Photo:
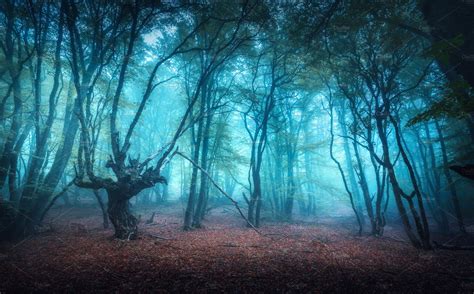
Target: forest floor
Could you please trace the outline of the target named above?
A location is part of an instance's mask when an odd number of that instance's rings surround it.
[[[159,208],[152,224],[144,224],[154,210],[143,210],[139,240],[121,241],[111,238],[112,229],[102,230],[100,212],[93,208],[56,208],[50,214],[51,229],[16,243],[0,243],[0,293],[33,291],[48,292],[195,292],[226,292],[237,293],[274,292],[294,293],[337,292],[356,293],[387,292],[474,293],[474,251],[459,251],[443,250],[423,251],[415,249],[403,239],[403,234],[399,229],[387,227],[385,237],[358,236],[354,234],[353,220],[348,218],[313,218],[313,222],[303,221],[282,224],[266,222],[260,231],[263,235],[245,227],[244,223],[231,208],[216,208],[205,222],[204,228],[186,232],[181,230],[181,209],[176,207]]]

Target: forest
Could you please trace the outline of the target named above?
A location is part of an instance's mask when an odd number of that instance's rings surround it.
[[[474,281],[474,1],[470,0],[115,0],[0,0],[0,294],[19,292],[96,292],[343,293],[473,293]]]

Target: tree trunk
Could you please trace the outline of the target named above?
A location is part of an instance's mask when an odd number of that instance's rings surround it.
[[[400,217],[402,221],[405,232],[414,247],[419,248],[424,248],[428,249],[429,245],[426,240],[423,240],[424,234],[419,234],[420,239],[415,235],[413,231],[408,217],[408,213],[404,205],[402,200],[403,192],[400,186],[397,178],[395,174],[395,170],[390,158],[389,146],[385,131],[383,126],[383,122],[381,117],[376,117],[376,122],[377,130],[382,146],[384,158],[384,164],[387,169],[396,204],[399,211]],[[417,230],[420,233],[420,229],[421,223],[414,207],[412,201],[410,201],[410,210],[414,219]]]
[[[205,123],[202,140],[201,163],[201,167],[208,171],[208,163],[209,145],[210,133],[212,118],[212,113],[210,113],[210,94],[208,91],[204,91],[207,95],[205,100],[207,117],[206,115]],[[208,178],[201,173],[199,194],[196,208],[196,212],[194,213],[193,226],[196,227],[200,227],[201,225],[202,216],[204,215],[204,209],[205,201],[208,190],[207,181],[208,183]]]
[[[355,205],[353,195],[349,188],[345,175],[344,171],[339,161],[334,154],[334,136],[335,138],[334,131],[334,117],[332,100],[332,96],[330,96],[329,105],[330,103],[330,140],[329,153],[332,160],[336,165],[338,169],[343,182],[344,187],[349,197],[351,207],[356,217],[357,222],[359,227],[358,234],[361,235],[363,228],[362,222],[361,221],[361,217]]]
[[[449,233],[449,224],[448,219],[441,196],[441,183],[440,174],[437,167],[436,158],[430,131],[429,128],[428,123],[424,122],[424,129],[428,143],[427,146],[428,152],[421,156],[422,162],[425,167],[426,176],[427,180],[427,186],[431,192],[434,200],[433,215],[437,215],[434,218],[438,225],[440,231],[444,233]],[[418,138],[420,144],[422,144],[422,141],[419,135],[417,133]],[[430,161],[430,166],[428,163],[428,158]],[[420,152],[421,154],[421,147]]]
[[[283,157],[281,154],[280,149],[277,145],[276,150],[274,170],[274,178],[273,182],[272,182],[275,187],[275,192],[274,196],[275,202],[275,207],[276,213],[278,217],[281,217],[283,213],[283,192],[282,194],[283,188],[283,184],[282,184],[284,180],[282,163],[283,161]]]
[[[435,120],[435,126],[437,130],[439,136],[439,140],[441,148],[443,164],[443,169],[448,185],[451,195],[451,199],[453,203],[454,209],[458,223],[459,229],[462,233],[466,233],[466,231],[462,214],[455,184],[449,170],[449,164],[447,154],[446,146],[443,134],[439,123]]]
[[[254,213],[255,209],[255,201],[253,196],[251,196],[249,200],[248,207],[247,218],[252,225],[255,225]],[[248,224],[248,227],[250,227],[250,224]]]
[[[412,184],[413,190],[412,196],[407,199],[409,202],[413,217],[414,218],[418,233],[421,239],[423,248],[426,249],[431,249],[429,224],[427,219],[423,201],[421,192],[416,176],[416,172],[413,166],[408,157],[408,149],[404,147],[404,140],[403,135],[400,130],[399,123],[393,116],[389,116],[390,120],[395,132],[395,136],[398,148],[409,175]],[[412,204],[413,197],[416,199],[418,207],[419,215]]]
[[[255,170],[252,173],[253,186],[253,190],[251,195],[250,196],[248,208],[248,219],[251,224],[257,227],[256,223],[260,221],[258,220],[257,219],[256,210],[258,201],[260,201],[261,195],[261,181],[260,172]]]
[[[287,172],[288,174],[288,178],[287,197],[285,203],[285,220],[287,221],[291,221],[292,217],[292,213],[294,204],[295,184],[294,175],[294,156],[293,152],[289,151],[288,152],[288,158],[287,156],[288,162]]]
[[[190,186],[189,191],[189,195],[187,205],[185,212],[183,230],[191,230],[192,226],[193,217],[195,212],[196,192],[197,188],[198,168],[194,165],[193,167]],[[198,129],[196,138],[194,138],[194,131],[193,134],[193,140],[192,144],[194,145],[193,156],[193,161],[197,163],[199,160],[200,148],[202,140],[203,126],[203,118],[201,117],[198,124]],[[204,98],[202,98],[200,108],[200,116],[204,115]],[[203,93],[200,94],[204,97]]]
[[[372,201],[370,194],[366,177],[365,172],[359,152],[357,143],[355,141],[353,144],[354,154],[356,158],[359,171],[359,182],[362,189],[367,212],[371,225],[371,233],[376,236],[380,236],[383,229],[377,225],[378,223],[375,218],[374,215]]]
[[[338,119],[341,130],[343,137],[343,146],[345,157],[345,162],[348,175],[352,192],[360,219],[362,226],[366,225],[365,224],[365,220],[364,213],[362,205],[362,199],[360,191],[357,182],[356,177],[354,172],[355,168],[352,161],[352,156],[350,150],[350,146],[348,140],[348,136],[347,127],[345,123],[345,109],[343,105],[342,108],[338,113]]]
[[[115,237],[119,239],[125,240],[129,240],[136,239],[138,232],[138,221],[136,217],[130,212],[129,205],[130,207],[128,195],[125,195],[116,190],[107,190],[108,196],[108,206],[107,211],[110,220],[114,228],[115,232]]]
[[[255,220],[255,225],[256,227],[260,227],[261,219],[261,211],[263,199],[262,198],[263,196],[261,190],[259,196],[257,199],[256,203]]]
[[[304,161],[305,179],[307,183],[306,185],[307,191],[307,198],[308,202],[306,210],[308,215],[315,214],[315,189],[313,181],[314,176],[312,166],[313,168],[313,157],[309,150],[305,148],[304,155]],[[304,146],[308,147],[311,143],[311,133],[309,129],[309,123],[305,123],[305,125],[303,129],[304,133]]]
[[[5,137],[5,143],[2,149],[3,153],[0,158],[0,188],[1,190],[4,186],[11,167],[10,164],[15,156],[14,153],[14,149],[15,143],[20,132],[22,111],[23,104],[21,94],[21,87],[18,79],[16,77],[13,81],[13,95],[14,105],[12,121],[8,133]]]

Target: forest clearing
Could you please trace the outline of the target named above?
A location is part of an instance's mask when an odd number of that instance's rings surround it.
[[[133,241],[122,241],[111,238],[112,231],[101,228],[100,212],[93,208],[69,208],[54,209],[51,215],[51,225],[53,229],[15,244],[4,245],[0,249],[2,266],[0,272],[2,279],[0,290],[7,293],[18,291],[64,292],[133,291],[160,293],[173,292],[195,292],[200,293],[217,292],[238,293],[273,292],[300,293],[328,291],[376,293],[388,291],[393,292],[468,293],[474,290],[474,251],[437,250],[428,252],[413,248],[404,237],[400,228],[387,228],[384,237],[359,236],[353,233],[354,221],[348,217],[312,219],[282,225],[270,224],[259,230],[262,235],[243,227],[243,221],[230,206],[216,209],[205,223],[205,228],[190,232],[182,231],[180,220],[177,216],[177,206],[163,208],[152,223],[140,225],[141,237]],[[473,241],[460,238],[449,240],[446,236],[441,241],[460,244]],[[143,220],[151,218],[152,209],[141,211]]]

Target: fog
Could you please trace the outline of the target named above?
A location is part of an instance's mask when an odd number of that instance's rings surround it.
[[[449,4],[412,1],[367,3],[355,1],[210,1],[197,2],[109,1],[5,1],[1,3],[0,97],[0,181],[1,235],[3,240],[18,240],[40,233],[58,211],[97,208],[94,213],[115,238],[128,241],[140,238],[144,221],[172,208],[181,230],[194,231],[213,225],[213,217],[225,208],[235,214],[241,228],[258,231],[272,225],[285,226],[304,221],[317,229],[319,221],[349,223],[351,235],[383,237],[387,228],[401,233],[401,238],[415,248],[431,251],[438,238],[473,232],[473,146],[474,136],[472,19],[462,13],[443,17],[440,12],[452,8]],[[463,11],[472,11],[472,4],[459,1]]]

